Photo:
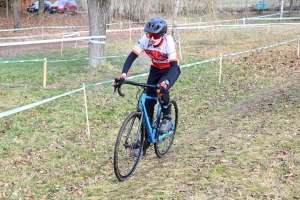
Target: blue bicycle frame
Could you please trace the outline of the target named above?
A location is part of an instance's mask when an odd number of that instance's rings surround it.
[[[156,143],[159,141],[172,134],[175,128],[173,122],[172,124],[172,128],[168,132],[161,135],[160,135],[157,140],[155,137],[158,130],[159,125],[158,120],[160,118],[162,109],[161,110],[161,105],[159,102],[156,114],[156,118],[154,119],[155,123],[154,124],[153,122],[154,126],[153,128],[151,123],[150,125],[150,120],[149,120],[147,111],[146,110],[145,102],[147,99],[152,100],[158,101],[158,99],[157,97],[147,96],[146,92],[145,91],[141,94],[140,101],[138,106],[138,110],[142,112],[142,117],[145,123],[146,133],[147,135],[148,133],[148,142],[151,143]]]

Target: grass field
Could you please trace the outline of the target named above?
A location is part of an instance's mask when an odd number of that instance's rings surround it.
[[[180,115],[178,132],[173,147],[166,157],[158,159],[150,148],[139,164],[136,171],[128,181],[119,183],[113,173],[113,149],[118,130],[127,114],[136,108],[135,88],[127,87],[122,90],[127,95],[123,98],[113,94],[113,89],[110,84],[91,87],[86,89],[91,136],[87,136],[87,131],[83,92],[79,92],[22,112],[0,119],[0,199],[299,199],[300,177],[300,113],[300,92],[299,88],[300,70],[297,54],[298,42],[294,42],[263,50],[223,58],[221,83],[219,83],[219,62],[213,62],[182,69],[182,74],[172,90],[172,97],[178,102]],[[107,59],[107,65],[91,69],[84,61],[48,63],[48,88],[42,88],[42,63],[24,63],[4,64],[0,65],[0,112],[42,100],[82,87],[83,83],[88,84],[110,80],[119,75],[125,58]],[[298,27],[290,26],[272,27],[266,35],[266,29],[259,28],[214,30],[213,36],[211,31],[197,31],[181,32],[182,65],[220,56],[230,53],[239,52],[290,40],[299,37]],[[46,55],[49,60],[86,56],[86,47],[65,50],[62,56],[59,50],[6,58],[2,60],[42,58]],[[126,54],[134,43],[122,42],[107,44],[107,55]],[[149,68],[149,59],[142,55],[133,66],[130,75],[145,73]],[[135,81],[145,81],[144,77]]]

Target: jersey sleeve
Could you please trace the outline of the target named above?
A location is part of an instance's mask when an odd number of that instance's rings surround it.
[[[149,42],[149,40],[146,36],[145,34],[138,42],[135,46],[133,50],[131,51],[133,52],[138,56],[144,51]]]
[[[170,35],[167,36],[168,46],[168,54],[169,62],[176,61],[178,61],[178,58],[176,49],[176,45],[174,41],[172,36]]]

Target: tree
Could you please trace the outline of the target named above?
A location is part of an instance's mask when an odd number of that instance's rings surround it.
[[[8,18],[8,0],[6,0],[6,18]]]
[[[14,20],[14,28],[16,29],[20,28],[21,25],[20,24],[18,9],[18,0],[12,0],[13,2],[13,6]]]
[[[107,22],[106,21],[106,17],[109,12],[109,11],[111,0],[87,0],[88,5],[89,25],[89,32],[90,36],[105,36],[106,34],[106,26]],[[105,44],[98,43],[102,40],[100,39],[92,39],[89,44],[89,66],[95,67],[105,63],[105,58],[96,58],[99,57],[103,57],[105,52]]]
[[[149,16],[150,10],[150,0],[146,0],[145,11],[144,9],[145,16],[145,20],[149,20],[150,14]]]
[[[290,0],[290,4],[289,17],[292,17],[292,10],[293,4],[293,0]]]
[[[177,25],[177,20],[179,5],[179,0],[175,0],[175,5],[173,17],[173,24],[172,31],[172,35],[176,43],[176,38],[178,34]]]
[[[38,16],[43,16],[44,12],[44,0],[39,0],[39,5],[38,12]]]
[[[281,0],[280,7],[280,22],[282,20],[283,14],[284,4],[284,0]]]

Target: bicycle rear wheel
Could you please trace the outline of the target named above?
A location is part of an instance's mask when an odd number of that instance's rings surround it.
[[[140,127],[141,113],[135,111],[128,115],[121,127],[119,131],[118,136],[116,140],[114,152],[114,172],[119,181],[123,181],[129,178],[132,174],[136,168],[142,154],[143,142],[144,138],[143,134],[144,126]]]
[[[173,143],[175,135],[177,129],[178,121],[178,107],[176,101],[172,100],[169,102],[171,103],[172,117],[172,126],[171,130],[167,133],[164,134],[169,134],[168,136],[162,139],[157,141],[154,145],[154,149],[157,156],[160,158],[166,155],[170,149]],[[156,138],[159,138],[160,135],[159,131],[157,131],[156,136]],[[161,118],[159,123],[161,124]]]

